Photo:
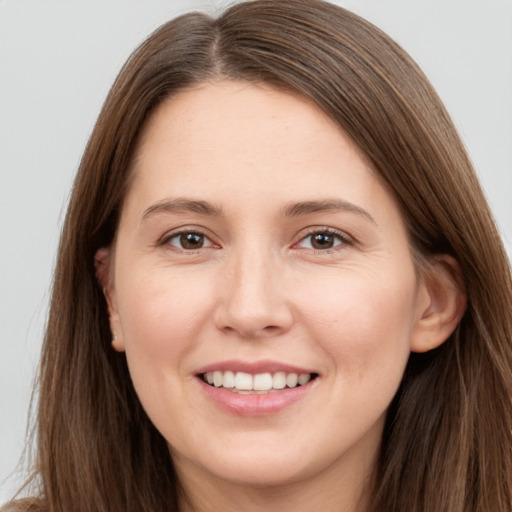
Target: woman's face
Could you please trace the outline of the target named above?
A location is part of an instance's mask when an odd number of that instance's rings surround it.
[[[380,441],[384,416],[400,382],[428,296],[415,271],[404,224],[397,204],[349,138],[323,113],[308,100],[264,86],[237,82],[214,82],[183,91],[159,106],[144,132],[134,163],[134,178],[124,204],[111,269],[112,286],[107,290],[116,349],[125,350],[134,386],[150,419],[168,442],[179,474],[232,482],[270,485],[294,482],[332,473],[357,480],[369,473]]]

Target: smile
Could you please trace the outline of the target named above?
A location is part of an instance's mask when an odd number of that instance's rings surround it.
[[[205,373],[201,374],[201,378],[209,385],[217,388],[223,388],[236,393],[245,394],[267,394],[283,390],[287,388],[292,389],[306,384],[316,377],[316,374],[304,373],[289,373],[283,372],[250,374],[246,372],[220,371],[210,371]]]

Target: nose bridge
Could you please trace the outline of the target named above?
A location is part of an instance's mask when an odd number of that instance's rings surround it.
[[[290,326],[292,319],[291,314],[284,291],[283,282],[284,276],[279,264],[279,259],[269,248],[253,243],[249,243],[232,252],[227,263],[226,281],[219,306],[218,326],[225,331],[235,331],[243,337],[253,337],[274,335],[286,331]]]

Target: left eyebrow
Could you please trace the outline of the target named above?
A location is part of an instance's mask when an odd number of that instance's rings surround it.
[[[331,212],[342,211],[356,214],[370,221],[377,226],[376,220],[371,215],[371,214],[359,206],[344,200],[336,199],[325,199],[327,200],[313,201],[306,201],[289,204],[282,208],[281,212],[284,217],[294,217],[316,213],[323,212]]]
[[[152,216],[159,213],[186,213],[190,212],[208,216],[222,216],[222,211],[221,207],[205,201],[186,198],[173,198],[157,202],[145,210],[142,216],[143,221]]]

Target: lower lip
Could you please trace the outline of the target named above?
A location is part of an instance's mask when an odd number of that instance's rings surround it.
[[[225,389],[221,387],[217,388],[208,384],[198,377],[198,380],[204,392],[213,403],[223,410],[241,416],[262,416],[275,414],[285,409],[298,401],[309,393],[315,385],[317,378],[310,381],[307,384],[293,388],[289,388],[264,394],[242,394]]]

